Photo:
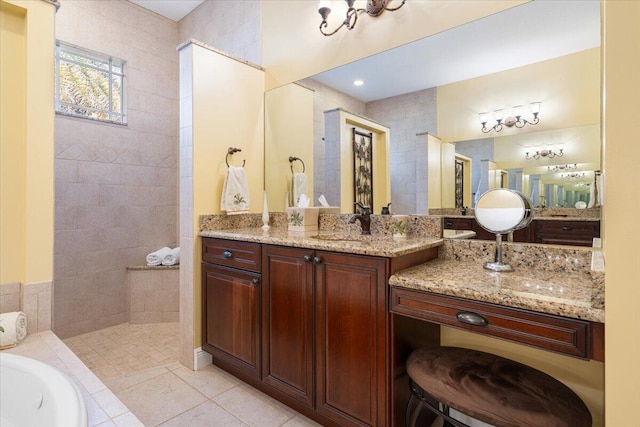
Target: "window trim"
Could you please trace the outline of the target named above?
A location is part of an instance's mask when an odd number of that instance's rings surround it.
[[[127,126],[128,122],[126,91],[126,61],[116,57],[91,50],[58,40],[56,40],[55,49],[55,92],[54,107],[56,114],[90,120],[96,121],[102,123],[108,123]],[[108,101],[109,103],[108,110],[99,109],[80,105],[63,102],[60,98],[60,76],[59,69],[61,60],[67,63],[91,69],[108,74],[109,94]],[[94,111],[104,113],[108,115],[110,119],[103,119],[80,114],[76,114],[65,111],[61,111],[61,107],[80,107],[90,111]],[[121,112],[113,110],[113,78],[118,76],[121,80],[120,91]],[[106,68],[102,68],[70,59],[61,57],[61,51],[74,55],[84,57],[92,61],[102,61],[106,66]],[[116,71],[115,68],[120,68],[120,71]],[[112,118],[120,118],[117,120]]]

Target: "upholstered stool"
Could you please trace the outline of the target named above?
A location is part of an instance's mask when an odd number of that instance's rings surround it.
[[[445,425],[463,427],[467,425],[449,417],[448,408],[454,409],[478,420],[500,427],[588,427],[592,425],[591,415],[585,404],[571,389],[552,377],[531,367],[493,354],[456,347],[436,347],[438,348],[416,350],[409,356],[406,366],[410,378],[411,398],[407,407],[407,426],[414,426],[423,408],[427,408],[445,419]]]

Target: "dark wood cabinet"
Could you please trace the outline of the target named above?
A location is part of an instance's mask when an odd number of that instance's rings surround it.
[[[263,253],[264,261],[263,312],[263,381],[270,386],[282,392],[288,396],[309,407],[313,407],[314,385],[314,285],[313,250],[265,245]]]
[[[593,246],[593,238],[600,237],[600,221],[595,221],[539,220],[534,222],[535,228],[534,243],[541,243],[567,245],[582,246]]]
[[[202,262],[202,273],[203,349],[212,354],[215,364],[243,372],[252,377],[261,378],[261,307],[260,264],[249,266],[247,270],[228,266],[240,264],[247,267],[245,260],[260,255],[260,245],[248,243],[227,241],[219,239],[208,239],[203,245],[203,260],[212,259],[217,263]],[[206,256],[212,253],[220,253],[220,257],[213,258]]]
[[[316,345],[317,411],[343,426],[384,426],[386,417],[385,340],[387,316],[386,275],[386,259],[324,252],[318,252],[316,270]]]
[[[592,246],[594,237],[600,237],[600,221],[587,220],[583,221],[577,220],[567,220],[552,218],[554,219],[535,219],[528,226],[513,233],[513,241],[527,243],[540,243],[562,245],[585,246]],[[443,217],[443,229],[468,230],[473,230],[476,234],[475,239],[480,240],[495,240],[495,234],[488,231],[481,227],[474,218]]]
[[[390,426],[390,401],[389,392],[390,364],[388,352],[389,324],[387,279],[394,272],[436,258],[438,248],[431,248],[393,258],[388,258],[210,238],[203,238],[202,271],[203,295],[203,349],[213,354],[213,363],[325,426]]]

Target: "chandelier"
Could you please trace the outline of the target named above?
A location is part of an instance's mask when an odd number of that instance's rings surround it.
[[[581,178],[585,176],[586,176],[585,172],[580,173],[574,172],[575,173],[571,173],[561,174],[561,178],[564,179],[574,179]]]
[[[332,35],[338,32],[342,27],[346,27],[349,30],[353,29],[357,23],[358,15],[364,13],[372,17],[378,17],[385,11],[395,11],[399,9],[405,4],[406,0],[402,0],[399,6],[391,8],[392,7],[386,7],[394,0],[367,0],[366,8],[354,8],[355,0],[345,0],[348,7],[344,21],[332,32],[327,32],[325,31],[328,26],[327,19],[331,12],[330,1],[322,0],[319,3],[318,13],[322,16],[322,21],[319,28],[321,33],[326,36]]]
[[[528,120],[522,118],[524,108],[522,105],[514,106],[513,109],[512,116],[504,117],[504,110],[500,109],[494,111],[494,119],[497,123],[491,127],[487,127],[489,113],[485,112],[479,114],[479,118],[482,125],[481,129],[483,133],[487,133],[493,130],[499,132],[503,130],[503,126],[521,128],[527,124],[536,125],[539,123],[538,113],[539,115],[541,107],[541,102],[535,102],[530,104],[530,109],[534,119]]]
[[[534,159],[547,158],[562,157],[564,153],[563,154],[563,149],[559,149],[558,152],[551,150],[543,149],[545,150],[536,151],[535,154],[531,155],[527,151],[524,158],[528,160]]]

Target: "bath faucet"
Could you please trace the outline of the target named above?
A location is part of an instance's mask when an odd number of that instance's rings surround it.
[[[360,213],[354,215],[349,219],[348,223],[352,224],[356,222],[356,220],[360,222],[361,230],[361,234],[366,235],[370,235],[371,214],[371,210],[369,206],[365,206],[358,202],[353,203],[360,208]]]

